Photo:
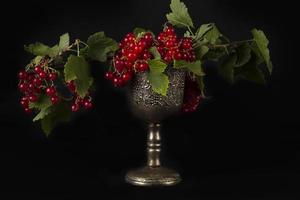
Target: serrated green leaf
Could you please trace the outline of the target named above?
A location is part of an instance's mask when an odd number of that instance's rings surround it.
[[[196,55],[196,59],[199,60],[203,58],[209,51],[209,47],[208,47],[204,45],[201,46],[196,48],[195,51]]]
[[[272,69],[273,69],[272,63],[270,57],[270,53],[268,47],[269,41],[265,35],[263,31],[255,29],[253,29],[252,32],[253,37],[259,51],[267,66],[269,73],[272,73]]]
[[[33,109],[34,108],[39,109],[43,109],[47,108],[52,105],[51,102],[50,98],[48,96],[42,95],[38,98],[38,101],[36,102],[30,102],[29,104],[29,108]]]
[[[84,97],[87,93],[89,88],[92,84],[92,79],[90,75],[90,68],[89,64],[82,56],[78,56],[70,55],[68,58],[66,65],[65,63],[64,71],[65,81],[68,82],[74,80],[76,87],[76,91],[79,95],[80,97]]]
[[[192,34],[188,31],[187,30],[184,34],[184,37],[190,37],[191,35]]]
[[[93,83],[93,78],[89,78],[86,80],[78,79],[77,78],[74,82],[76,86],[76,93],[82,98],[86,96],[86,95]]]
[[[50,108],[40,110],[40,112],[33,118],[33,122],[44,119],[47,115],[51,113],[51,108],[49,107]]]
[[[105,36],[104,32],[99,32],[92,35],[88,38],[87,43],[89,46],[87,52],[87,54],[91,59],[96,60],[101,62],[105,62],[107,59],[107,54],[111,52],[115,52],[118,48],[118,43],[114,40],[111,38]]]
[[[140,34],[144,32],[146,32],[146,30],[142,28],[137,27],[137,28],[134,29],[133,32],[136,37]]]
[[[148,74],[148,79],[151,85],[153,91],[164,96],[168,95],[167,94],[168,89],[169,85],[169,81],[168,76],[162,73],[151,73],[151,70]]]
[[[45,56],[47,55],[51,57],[54,57],[58,55],[59,51],[58,45],[56,45],[52,47],[50,47],[41,43],[35,43],[26,46],[25,44],[24,48],[26,51],[31,53],[37,56]]]
[[[153,91],[164,96],[166,96],[169,85],[169,81],[168,76],[163,73],[167,67],[167,64],[160,60],[149,60],[148,62],[150,70],[148,74],[148,79],[150,84]]]
[[[36,56],[33,61],[34,65],[35,65],[39,64],[43,57],[41,56]]]
[[[41,124],[42,128],[46,135],[48,137],[52,130],[57,124],[61,122],[65,122],[69,121],[70,117],[71,114],[70,109],[67,103],[61,103],[59,104],[52,109],[54,110],[41,120]]]
[[[47,96],[44,95],[40,96],[37,102],[33,103],[32,102],[29,104],[29,108],[33,109],[37,109],[41,111],[35,116],[36,117],[32,120],[35,121],[42,119],[51,112],[51,108],[50,108],[52,105],[50,98]]]
[[[27,45],[28,46],[24,45],[25,52],[26,51],[33,54],[37,56],[43,56],[48,55],[50,47],[41,43],[37,43],[39,42],[36,43]]]
[[[167,67],[167,63],[166,65],[162,60],[157,60],[153,59],[155,60],[149,60],[148,62],[150,70],[150,72],[156,74],[163,73]]]
[[[205,58],[207,58],[209,60],[218,61],[219,59],[227,54],[224,48],[220,48],[216,49],[211,49],[205,54]]]
[[[211,44],[216,44],[218,40],[222,35],[219,30],[216,26],[215,24],[211,24],[211,28],[206,32],[205,33],[203,36],[203,39],[207,42]]]
[[[202,69],[201,62],[202,61],[198,60],[195,62],[188,62],[181,60],[177,61],[176,59],[174,62],[174,68],[176,69],[180,69],[184,68],[188,70],[198,76],[204,76],[205,74]]]
[[[154,57],[155,59],[160,60],[161,58],[161,56],[156,47],[151,47],[149,51],[150,51],[150,52]]]
[[[170,6],[172,12],[166,15],[167,18],[169,22],[173,25],[178,27],[179,28],[194,27],[192,20],[188,12],[188,10],[184,3],[179,0],[172,0]]]
[[[257,63],[255,56],[252,56],[249,62],[245,64],[245,65],[238,68],[235,68],[235,75],[237,78],[241,78],[240,77],[249,81],[264,85],[266,82],[263,72],[258,68]]]
[[[251,57],[251,48],[249,44],[247,43],[244,44],[240,46],[236,49],[237,55],[237,61],[235,65],[235,67],[239,67],[245,65],[248,61],[249,63],[249,61]]]
[[[51,58],[53,58],[57,56],[59,54],[60,50],[58,45],[54,45],[56,46],[51,47],[48,54]]]
[[[59,47],[60,51],[67,49],[69,47],[70,39],[69,35],[70,34],[66,33],[60,36]]]
[[[210,24],[204,24],[199,27],[196,32],[195,36],[195,40],[199,40],[203,38],[206,33],[212,29],[213,29],[213,24],[209,23]]]
[[[224,59],[220,66],[219,65],[218,71],[220,75],[221,76],[226,80],[231,83],[235,82],[234,81],[234,67],[236,63],[237,59],[237,58],[236,54],[233,54],[228,57]]]
[[[205,97],[204,91],[205,89],[204,76],[196,76],[196,80],[199,88],[203,97]]]

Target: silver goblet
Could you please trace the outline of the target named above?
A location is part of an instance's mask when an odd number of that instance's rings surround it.
[[[168,91],[166,96],[163,96],[154,92],[153,91],[147,77],[147,72],[136,74],[129,89],[128,95],[129,105],[133,113],[139,118],[149,123],[148,129],[147,146],[147,166],[139,169],[129,171],[126,175],[125,179],[129,183],[140,186],[175,185],[181,181],[180,175],[174,170],[161,166],[160,154],[161,150],[161,122],[168,117],[180,112],[182,106],[184,93],[185,73],[183,70],[179,70],[168,68],[166,71],[170,81]]]

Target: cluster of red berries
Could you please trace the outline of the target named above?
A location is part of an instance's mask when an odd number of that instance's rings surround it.
[[[47,96],[49,96],[53,105],[55,105],[59,102],[59,98],[56,90],[53,83],[57,78],[57,74],[56,70],[43,68],[43,63],[42,61],[39,65],[35,66],[32,69],[28,69],[28,71],[22,70],[18,73],[19,79],[19,84],[18,86],[23,95],[20,102],[26,113],[31,113],[32,111],[29,107],[29,103],[38,101],[40,94],[44,92]]]
[[[71,107],[72,112],[76,112],[80,110],[81,106],[82,107],[86,109],[91,109],[93,107],[92,100],[91,96],[88,94],[83,98],[77,95],[76,90],[76,86],[74,82],[75,81],[71,81],[67,83],[67,86],[70,92],[74,95],[73,100]]]
[[[138,38],[132,33],[128,33],[125,37],[119,44],[120,49],[114,57],[113,61],[114,71],[108,71],[105,75],[106,79],[111,80],[115,86],[123,86],[132,79],[134,73],[147,71],[149,67],[147,61],[154,56],[149,52],[149,48],[153,45],[154,39],[152,33],[148,32]]]
[[[52,105],[57,105],[61,99],[55,86],[55,82],[58,77],[58,73],[55,69],[47,67],[47,61],[42,60],[39,64],[34,66],[29,66],[26,70],[21,70],[18,75],[19,79],[19,83],[18,85],[19,89],[23,95],[21,98],[20,103],[26,113],[31,113],[32,110],[29,106],[29,102],[33,103],[38,101],[40,96],[44,94],[50,98]],[[71,107],[72,111],[74,112],[78,111],[81,106],[87,109],[92,107],[91,97],[88,95],[84,98],[80,98],[76,93],[76,87],[73,80],[66,84],[69,90],[73,95],[73,99],[75,99]]]
[[[164,30],[163,32],[159,33],[158,37],[157,38],[158,44],[157,48],[161,56],[166,63],[170,63],[174,60],[184,60],[188,62],[193,62],[196,60],[196,56],[194,51],[192,47],[192,38],[188,37],[186,37],[179,39],[175,33],[174,28],[171,26],[167,26]]]
[[[196,81],[192,79],[189,75],[186,76],[185,85],[184,98],[183,103],[182,110],[184,113],[188,113],[195,112],[197,109],[199,105],[203,100],[203,98],[200,90]]]

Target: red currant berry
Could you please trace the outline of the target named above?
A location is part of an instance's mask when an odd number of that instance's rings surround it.
[[[87,99],[86,99],[83,101],[83,105],[85,109],[91,109],[92,108],[92,104],[91,100]]]
[[[135,53],[128,53],[128,61],[131,61],[132,62],[136,60],[137,56],[137,54]]]
[[[25,83],[20,83],[18,87],[20,88],[18,89],[22,92],[24,92],[28,89],[28,85]]]
[[[132,78],[132,72],[126,71],[128,72],[125,72],[122,76],[123,81],[126,82],[130,81]]]
[[[75,93],[76,89],[76,86],[73,80],[67,83],[67,85],[68,89],[73,93]]]
[[[168,26],[164,31],[168,36],[173,35],[175,32],[173,27],[172,26]]]
[[[53,72],[49,74],[48,77],[51,81],[55,81],[57,78],[57,73],[55,72]]]
[[[177,60],[181,60],[182,56],[183,55],[179,52],[177,52],[176,54],[175,52],[174,59]]]
[[[47,75],[44,71],[40,71],[42,72],[39,72],[39,76],[41,79],[45,79],[47,76]]]
[[[51,87],[46,88],[46,95],[48,96],[52,96],[56,95],[56,90],[54,86],[49,86]]]
[[[149,33],[149,32],[145,34],[144,37],[144,38],[148,45],[151,45],[153,41],[153,37],[152,33]]]
[[[33,80],[33,84],[38,87],[42,85],[42,80],[38,78],[34,78]]]
[[[19,79],[23,80],[27,78],[28,74],[27,73],[25,70],[21,70],[18,75],[19,77]]]
[[[28,99],[26,97],[22,97],[20,102],[21,106],[25,108],[28,107],[29,103]]]
[[[127,69],[132,69],[133,65],[133,63],[129,61],[124,61],[124,64]]]
[[[59,103],[59,99],[58,96],[54,95],[53,97],[52,95],[50,99],[52,104],[55,105]]]
[[[120,73],[123,71],[125,66],[123,61],[118,59],[116,59],[114,65],[115,63],[115,69]]]
[[[31,114],[32,112],[33,111],[29,108],[28,107],[24,108],[25,113],[27,114]]]
[[[80,109],[80,105],[76,103],[72,104],[71,108],[72,112],[76,112]]]
[[[35,72],[38,73],[42,72],[42,68],[40,66],[36,66],[34,69]]]
[[[109,71],[105,73],[105,77],[107,80],[111,80],[115,77],[114,76],[113,72]]]
[[[147,71],[149,67],[148,63],[144,62],[142,62],[138,64],[136,69],[138,72],[142,72]]]
[[[35,102],[39,99],[38,98],[36,95],[32,94],[28,97],[30,102]]]
[[[28,85],[28,89],[32,91],[34,91],[35,87],[35,85],[31,83]]]

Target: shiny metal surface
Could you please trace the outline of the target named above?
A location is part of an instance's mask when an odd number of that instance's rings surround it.
[[[147,73],[141,73],[137,74],[129,90],[128,96],[130,107],[134,114],[141,119],[146,121],[149,123],[147,140],[147,166],[142,168],[130,171],[127,173],[125,179],[128,183],[139,186],[169,186],[177,184],[181,181],[180,175],[176,171],[161,166],[160,154],[161,150],[161,121],[170,116],[180,112],[182,105],[184,92],[185,72],[180,70],[168,69],[166,72],[170,81],[169,87],[166,97],[153,92],[150,84],[147,78]]]
[[[161,166],[160,158],[161,146],[161,138],[160,133],[161,125],[154,123],[150,123],[148,132],[147,145],[147,153],[148,159],[146,167],[134,170],[128,172],[125,178],[127,182],[135,185],[142,186],[163,186],[161,185],[170,186],[179,183],[181,179],[179,174],[175,171]]]

